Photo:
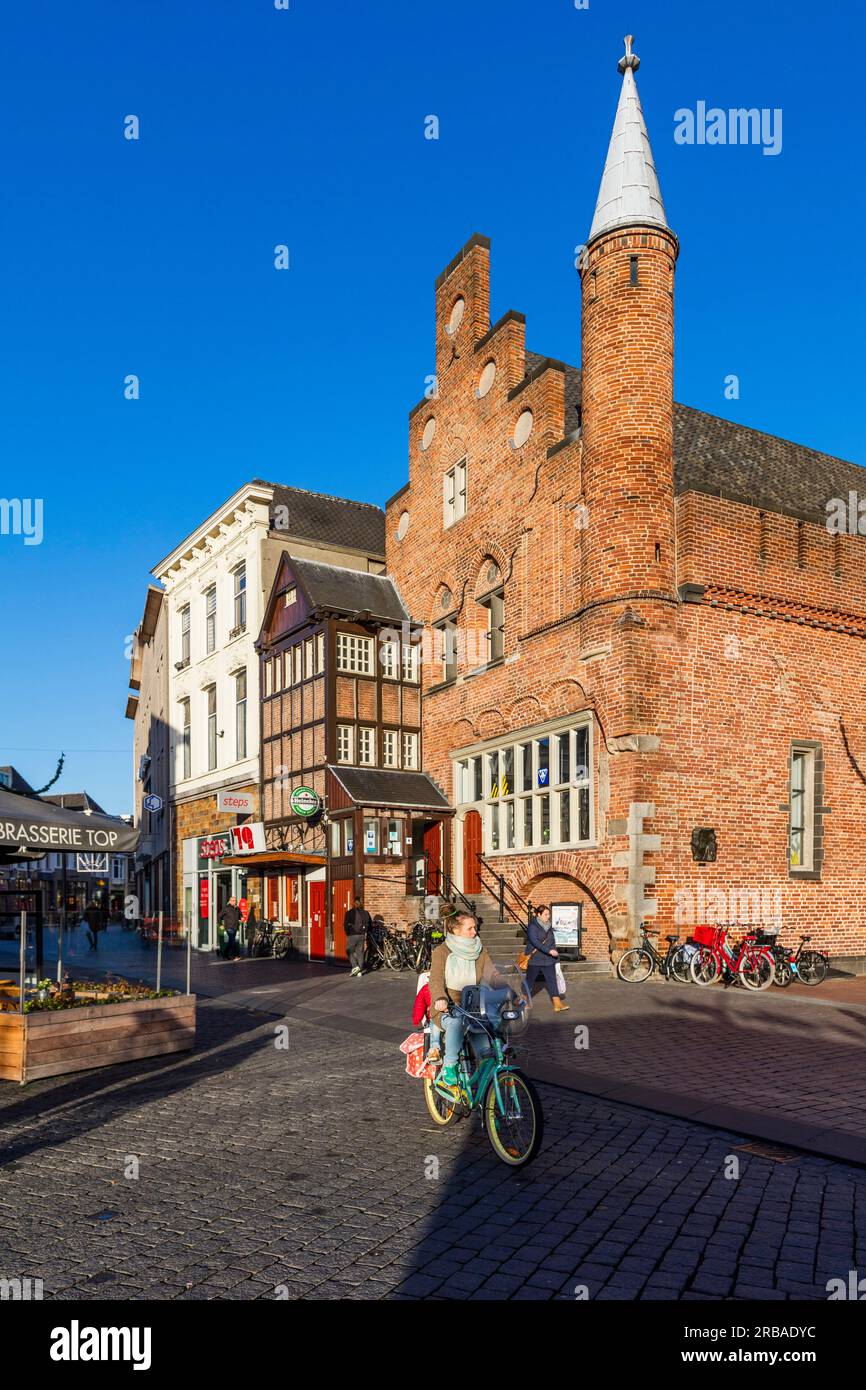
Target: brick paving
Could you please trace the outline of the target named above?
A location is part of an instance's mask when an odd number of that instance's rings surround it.
[[[43,1278],[46,1298],[115,1299],[432,1298],[573,1299],[582,1287],[591,1299],[825,1299],[826,1281],[866,1267],[866,1171],[806,1154],[781,1163],[737,1151],[745,1136],[550,1085],[541,1086],[547,1129],[542,1153],[522,1177],[498,1164],[474,1118],[442,1133],[428,1120],[419,1084],[405,1076],[394,1039],[404,1028],[382,1020],[376,994],[402,1002],[406,982],[396,978],[355,982],[329,974],[296,975],[287,1019],[289,1050],[274,1046],[284,1013],[261,1010],[288,987],[270,984],[201,1002],[199,1048],[190,1056],[137,1063],[0,1091],[4,1144],[0,1173],[0,1277]],[[739,1179],[724,1177],[732,1153],[740,1159]],[[214,968],[234,981],[248,966]],[[138,1178],[125,1176],[132,1154],[140,1163]]]
[[[866,1034],[866,977],[832,979],[816,990],[800,986],[757,994],[719,986],[706,990],[654,980],[638,986],[625,985],[611,977],[589,976],[569,986],[570,1013],[555,1019],[545,994],[536,995],[527,1066],[532,1076],[580,1091],[715,1125],[855,1163],[866,1163],[866,1073],[860,1061]],[[332,1015],[375,1038],[400,1040],[408,1029],[414,977],[383,972],[356,982],[331,966],[269,961],[224,962],[193,952],[192,988],[201,995],[227,997],[242,1006],[287,1011],[314,1019]],[[87,951],[83,936],[67,954],[73,974],[112,971],[153,979],[156,949],[140,945],[136,936],[115,927],[101,937],[98,956]],[[164,952],[163,982],[184,986],[186,953],[174,949]],[[587,1047],[575,1047],[577,1027],[588,1029]],[[15,947],[0,942],[0,969]]]

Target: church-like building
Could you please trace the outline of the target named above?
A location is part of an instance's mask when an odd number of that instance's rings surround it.
[[[803,932],[838,957],[866,957],[866,675],[866,551],[863,537],[827,524],[835,500],[866,493],[862,468],[674,402],[673,363],[677,237],[668,222],[635,81],[639,61],[628,40],[620,63],[621,91],[595,213],[579,267],[582,297],[581,370],[528,350],[524,315],[510,310],[491,324],[489,241],[473,235],[435,282],[436,392],[410,411],[408,483],[386,504],[386,566],[414,623],[425,625],[422,677],[422,764],[456,809],[440,857],[456,888],[472,897],[502,883],[513,900],[580,905],[585,955],[606,962],[646,923],[666,932],[709,921],[781,922],[787,941]]]

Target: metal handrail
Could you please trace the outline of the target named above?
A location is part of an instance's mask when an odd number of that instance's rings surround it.
[[[498,874],[480,851],[476,851],[476,856],[479,866],[479,877],[484,887],[490,892],[490,885],[484,881],[483,870],[494,879],[496,886],[492,893],[498,900],[501,920],[505,920],[506,915],[518,925],[526,935],[532,916],[532,903],[528,900],[524,900],[508,882],[502,874]],[[506,892],[519,906],[519,910],[506,900]]]

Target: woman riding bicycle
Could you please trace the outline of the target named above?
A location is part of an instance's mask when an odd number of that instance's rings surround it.
[[[433,951],[430,970],[431,1021],[443,1031],[445,1042],[444,1065],[441,1076],[444,1083],[452,1086],[457,1084],[457,1064],[463,1040],[465,1024],[462,1015],[448,1012],[451,1002],[459,1005],[464,987],[486,984],[496,988],[509,988],[509,983],[492,962],[477,933],[477,919],[469,911],[458,911],[451,921],[444,942]]]

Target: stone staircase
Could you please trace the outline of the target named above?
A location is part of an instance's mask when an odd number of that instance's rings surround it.
[[[503,964],[514,961],[517,955],[524,949],[525,935],[517,923],[510,919],[501,919],[498,901],[483,892],[467,896],[474,905],[481,922],[481,937],[493,961]],[[610,963],[603,961],[570,961],[563,959],[561,963],[566,980],[575,980],[588,975],[610,975]]]

